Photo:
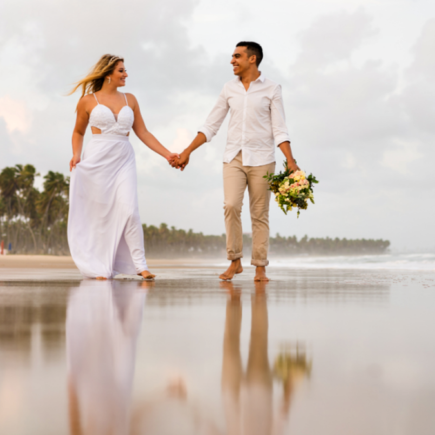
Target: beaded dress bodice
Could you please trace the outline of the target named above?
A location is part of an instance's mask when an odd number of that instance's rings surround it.
[[[123,135],[124,136],[128,135],[132,128],[134,121],[134,113],[128,103],[125,93],[124,95],[126,102],[126,106],[123,107],[118,114],[114,114],[111,109],[104,105],[99,103],[95,94],[94,94],[97,104],[91,112],[89,120],[89,124],[91,127],[95,127],[101,130],[101,134]]]

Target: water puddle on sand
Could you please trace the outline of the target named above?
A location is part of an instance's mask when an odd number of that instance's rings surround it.
[[[435,274],[431,272],[344,270],[293,270],[270,268],[273,281],[267,284],[254,284],[251,270],[231,283],[220,283],[217,279],[218,270],[202,268],[157,270],[159,280],[154,283],[123,280],[103,281],[80,281],[74,273],[45,271],[38,281],[0,276],[0,433],[11,435],[87,434],[268,435],[290,434],[303,435],[433,435],[435,431],[435,331],[433,320],[435,309]]]

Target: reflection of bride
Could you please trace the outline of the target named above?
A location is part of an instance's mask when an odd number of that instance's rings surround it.
[[[82,281],[80,287],[72,290],[69,298],[66,327],[67,354],[69,378],[69,399],[71,435],[122,435],[129,433],[130,404],[137,339],[140,327],[145,299],[145,293],[138,291],[138,283],[132,282],[104,281],[106,282]]]

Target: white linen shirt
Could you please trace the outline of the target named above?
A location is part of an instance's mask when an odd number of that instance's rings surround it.
[[[224,86],[215,105],[203,126],[199,131],[205,135],[208,143],[216,135],[229,110],[231,110],[227,141],[223,159],[224,163],[230,163],[242,149],[243,166],[262,166],[275,161],[275,147],[286,141],[290,141],[286,124],[281,89],[280,85],[266,78],[261,74],[259,78],[251,82],[247,92],[239,77],[227,82]]]

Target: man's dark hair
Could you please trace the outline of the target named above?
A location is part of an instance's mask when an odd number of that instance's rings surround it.
[[[236,47],[246,47],[247,52],[249,58],[253,55],[257,56],[256,57],[256,63],[257,67],[259,66],[263,58],[263,51],[261,46],[257,43],[256,42],[242,41],[237,44]]]

